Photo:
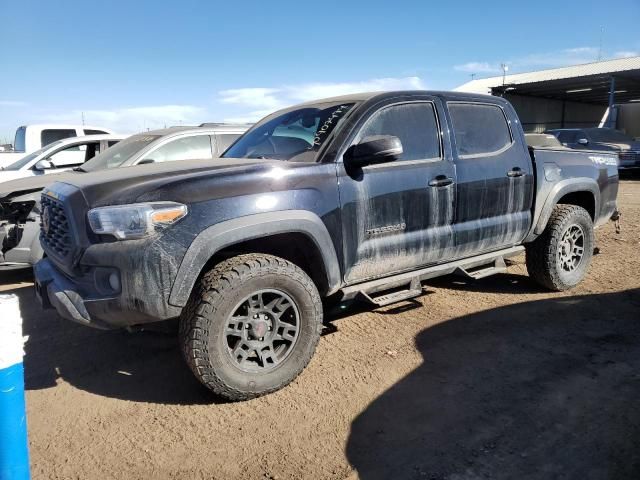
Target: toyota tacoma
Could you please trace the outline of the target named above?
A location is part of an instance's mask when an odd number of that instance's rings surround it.
[[[35,266],[36,291],[44,306],[55,308],[62,317],[96,328],[119,328],[179,318],[179,338],[184,357],[196,377],[212,391],[230,400],[243,400],[278,390],[296,378],[310,360],[321,335],[324,304],[359,299],[381,306],[420,295],[422,280],[453,273],[477,279],[505,270],[505,259],[525,252],[529,275],[548,290],[566,290],[578,284],[586,274],[594,248],[594,229],[615,214],[618,176],[616,154],[548,148],[529,148],[514,108],[503,98],[461,93],[406,91],[357,94],[306,103],[270,114],[232,144],[219,159],[161,163],[95,172],[54,184],[43,191],[41,241],[46,257]]]

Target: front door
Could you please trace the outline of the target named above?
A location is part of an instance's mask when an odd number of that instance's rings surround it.
[[[364,167],[358,171],[348,173],[339,158],[338,170],[342,220],[345,282],[351,284],[390,274],[414,269],[437,261],[453,249],[452,223],[454,214],[455,185],[455,170],[450,157],[444,153],[449,151],[449,140],[441,131],[439,119],[442,115],[440,103],[425,95],[424,100],[400,102],[386,101],[374,107],[358,128],[349,145],[355,144],[367,137],[377,135],[392,135],[399,138],[403,147],[403,154],[397,161]]]
[[[533,199],[533,179],[532,162],[524,140],[516,141],[510,127],[509,118],[501,106],[487,103],[457,102],[448,102],[447,107],[450,115],[456,148],[455,158],[457,178],[456,216],[454,225],[456,249],[455,258],[461,258],[518,244],[524,239],[531,225],[531,211]]]

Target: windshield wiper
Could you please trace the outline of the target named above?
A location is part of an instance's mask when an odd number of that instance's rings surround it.
[[[81,166],[79,166],[72,169],[74,171],[80,172],[87,173],[86,169],[85,171]]]

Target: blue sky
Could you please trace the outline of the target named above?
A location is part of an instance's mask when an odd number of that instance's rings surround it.
[[[174,124],[190,124],[206,121],[253,120],[277,108],[308,99],[361,90],[409,88],[451,89],[469,80],[473,72],[479,77],[497,75],[501,61],[509,64],[511,73],[592,61],[598,57],[601,31],[604,27],[602,55],[603,59],[640,54],[640,0],[596,1],[462,1],[458,2],[400,1],[224,1],[65,1],[0,0],[0,140],[12,140],[14,129],[21,124],[41,122],[79,122],[83,111],[87,123],[111,127],[124,133]]]

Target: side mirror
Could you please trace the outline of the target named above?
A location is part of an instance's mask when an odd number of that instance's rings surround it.
[[[366,137],[356,144],[348,148],[344,155],[344,161],[347,166],[358,167],[363,167],[367,165],[383,163],[398,160],[404,151],[399,137],[388,135],[376,135]]]
[[[150,158],[146,158],[142,160],[136,165],[139,165],[155,163],[155,160]]]
[[[588,139],[584,138],[579,138],[581,139],[578,139],[577,143],[581,145],[587,145],[589,143]]]
[[[34,165],[34,169],[39,171],[43,171],[56,168],[55,167],[55,165],[49,160],[44,159],[39,161]]]

